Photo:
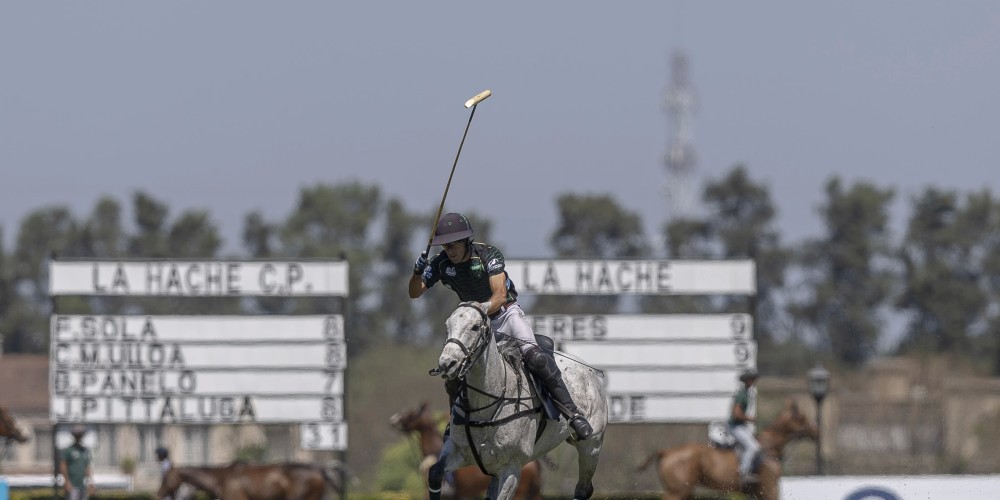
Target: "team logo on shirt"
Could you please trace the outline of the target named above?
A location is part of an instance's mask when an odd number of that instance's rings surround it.
[[[487,268],[488,266],[489,271],[493,271],[500,268],[501,264],[499,263],[498,259],[495,258],[489,261]]]
[[[483,267],[481,261],[476,260],[471,263],[470,270],[474,276],[478,277],[482,276],[483,272]]]
[[[445,274],[451,277],[455,277],[457,274],[456,268],[451,266],[445,268]]]

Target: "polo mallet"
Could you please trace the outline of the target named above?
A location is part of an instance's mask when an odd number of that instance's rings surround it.
[[[471,107],[471,112],[460,143],[439,207],[433,222],[433,226],[430,235],[424,254],[429,255],[432,244],[444,206],[445,202],[461,151],[478,104],[492,95],[490,90],[484,90],[484,91],[467,100],[465,104],[466,109]]]

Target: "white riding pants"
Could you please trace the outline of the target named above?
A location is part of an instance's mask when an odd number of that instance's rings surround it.
[[[739,472],[741,477],[746,477],[750,474],[754,458],[760,449],[760,445],[754,437],[752,429],[746,425],[729,425],[728,428],[730,432],[742,448],[742,453],[739,458]]]
[[[532,328],[519,304],[515,303],[509,306],[494,319],[491,320],[491,327],[498,341],[503,340],[509,340],[513,339],[518,345],[522,354],[526,352],[531,346],[537,345]]]

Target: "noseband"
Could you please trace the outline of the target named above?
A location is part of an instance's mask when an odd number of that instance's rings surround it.
[[[466,347],[462,341],[453,337],[449,337],[444,344],[455,343],[465,355],[459,367],[458,378],[464,378],[468,371],[478,358],[482,356],[485,351],[490,339],[491,330],[490,321],[485,311],[474,302],[461,302],[458,307],[466,307],[474,309],[480,314],[481,320],[480,326],[481,328],[479,337],[476,339],[471,348]]]

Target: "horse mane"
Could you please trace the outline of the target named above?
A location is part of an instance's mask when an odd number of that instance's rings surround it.
[[[512,368],[516,370],[520,370],[524,368],[523,365],[522,355],[519,346],[512,342],[497,343],[498,350],[505,362]]]

